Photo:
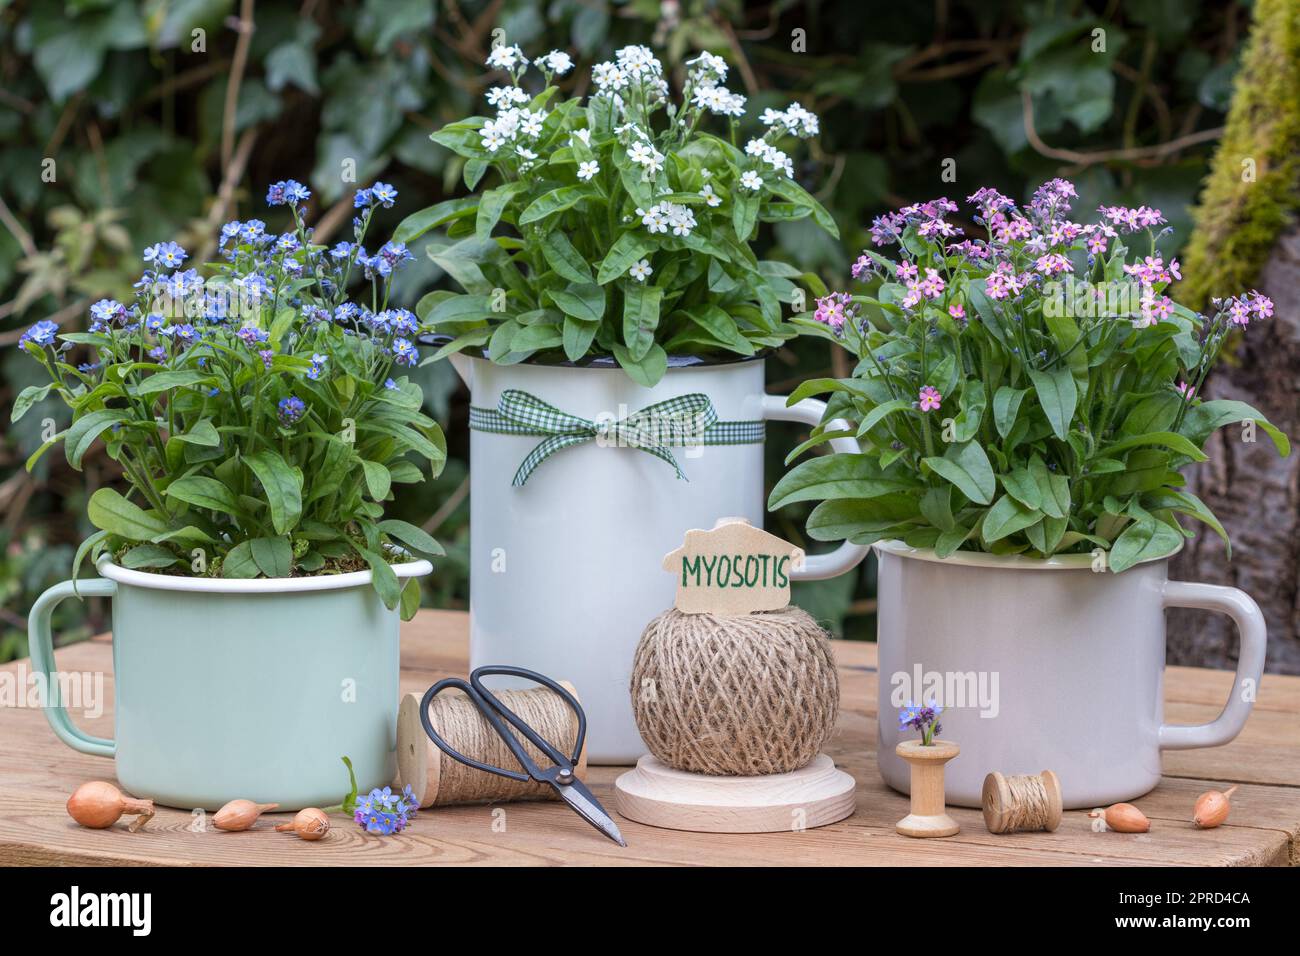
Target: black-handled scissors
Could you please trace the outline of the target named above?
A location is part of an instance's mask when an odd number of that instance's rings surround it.
[[[506,666],[484,666],[473,670],[468,681],[458,678],[442,679],[429,688],[421,700],[420,717],[425,732],[440,750],[459,762],[483,771],[523,782],[531,780],[550,785],[571,808],[602,833],[622,846],[627,845],[615,823],[595,797],[576,775],[575,768],[583,749],[586,731],[585,713],[576,698],[557,682],[539,673],[522,668]],[[464,692],[516,758],[523,770],[518,771],[486,764],[455,750],[434,729],[429,718],[429,704],[436,695],[448,688],[456,688]],[[578,731],[572,756],[563,754],[502,702],[482,684],[482,678],[495,675],[519,677],[543,685],[558,694],[574,712],[578,721]],[[554,763],[544,770],[532,759],[516,735],[507,726],[508,722]]]

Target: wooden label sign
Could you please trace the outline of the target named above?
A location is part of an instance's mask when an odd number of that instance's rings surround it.
[[[738,616],[757,611],[781,609],[790,603],[790,572],[802,566],[805,555],[801,549],[739,518],[723,518],[710,530],[688,529],[683,546],[665,556],[663,568],[677,577],[675,607],[685,613],[708,613],[727,616]]]

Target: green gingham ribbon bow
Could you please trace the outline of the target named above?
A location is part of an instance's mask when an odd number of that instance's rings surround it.
[[[599,439],[617,447],[631,447],[655,456],[673,467],[679,480],[686,478],[669,447],[761,443],[764,438],[764,421],[720,421],[710,399],[701,392],[683,395],[650,405],[621,419],[595,422],[569,414],[522,390],[510,389],[502,392],[496,409],[470,407],[469,423],[472,429],[499,434],[540,436],[544,438],[521,463],[513,479],[513,486],[523,486],[537,466],[561,449]]]

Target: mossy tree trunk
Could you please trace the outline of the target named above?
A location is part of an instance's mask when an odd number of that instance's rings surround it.
[[[1274,318],[1253,323],[1240,336],[1206,386],[1202,398],[1232,398],[1251,403],[1294,439],[1300,436],[1300,227],[1294,220],[1300,200],[1300,5],[1293,0],[1258,0],[1251,35],[1237,79],[1227,127],[1196,212],[1196,228],[1182,268],[1187,278],[1178,291],[1190,307],[1205,309],[1213,295],[1224,297],[1255,287],[1274,300]],[[1214,436],[1206,448],[1211,460],[1188,471],[1188,486],[1218,515],[1233,541],[1231,561],[1219,537],[1202,531],[1174,562],[1172,572],[1177,578],[1239,586],[1257,599],[1269,624],[1268,671],[1300,674],[1300,453],[1281,460],[1266,437],[1251,443],[1241,427],[1228,426]],[[1234,665],[1238,650],[1232,622],[1204,612],[1174,611],[1170,618],[1169,661],[1225,667]]]

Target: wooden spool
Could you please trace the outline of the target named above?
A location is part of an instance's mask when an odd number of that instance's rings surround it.
[[[959,754],[959,746],[948,741],[936,740],[930,745],[924,745],[918,740],[907,740],[896,745],[896,754],[910,764],[910,814],[895,825],[898,833],[911,837],[920,838],[949,837],[959,832],[959,826],[946,812],[945,800],[944,765]]]
[[[982,788],[982,806],[986,827],[991,833],[998,834],[1009,832],[1015,810],[1013,794],[1005,777],[998,770],[986,775]],[[1048,808],[1044,828],[1048,832],[1055,830],[1061,822],[1063,810],[1062,794],[1058,777],[1051,770],[1043,770],[1039,776],[1048,799]]]
[[[831,757],[821,753],[806,767],[789,773],[754,776],[716,776],[675,770],[648,754],[639,759],[636,768],[621,775],[615,783],[615,806],[621,815],[639,823],[676,830],[729,833],[787,832],[829,825],[852,815],[855,809],[855,782],[851,776],[835,767]]]
[[[440,790],[443,762],[454,759],[442,753],[424,731],[420,718],[421,694],[407,693],[400,701],[397,721],[397,759],[400,784],[411,786],[420,807],[425,808],[437,803]],[[513,785],[510,800],[559,800],[558,793],[549,785],[534,783]],[[587,775],[587,751],[585,741],[575,770],[579,779],[585,782]],[[517,734],[535,759],[543,761],[539,766],[547,767],[549,759],[537,753],[530,743]],[[568,681],[559,681],[561,685],[577,699],[576,689]],[[560,750],[565,751],[565,741],[551,741]],[[508,761],[500,765],[508,769],[520,769]],[[445,694],[461,693],[450,688]],[[454,740],[448,740],[454,747],[458,743]],[[482,755],[468,754],[480,759]]]

